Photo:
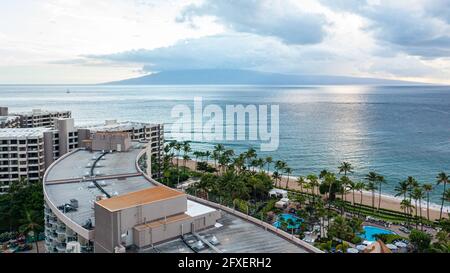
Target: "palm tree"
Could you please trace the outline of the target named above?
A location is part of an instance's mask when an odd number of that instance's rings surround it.
[[[425,190],[427,201],[427,220],[430,220],[429,213],[430,194],[430,193],[433,189],[433,185],[431,184],[424,184],[422,185],[424,192]]]
[[[444,197],[445,201],[450,202],[450,189],[447,189],[445,193],[444,192]]]
[[[422,205],[421,207],[422,199],[425,197],[423,189],[420,187],[415,187],[412,192],[412,197],[415,201],[415,205],[416,209],[415,210],[415,215],[417,219],[417,209],[418,207],[419,209],[419,215],[421,223],[422,221]],[[417,205],[418,202],[419,206],[419,207]],[[422,228],[423,230],[423,225]]]
[[[230,162],[231,161],[229,156],[225,153],[221,155],[218,162],[219,162],[219,165],[223,173],[225,171],[225,167],[227,167]]]
[[[364,182],[361,181],[356,183],[354,188],[356,188],[354,189],[360,193],[360,206],[358,211],[358,215],[360,214],[361,206],[362,208],[363,198],[363,190],[364,190],[366,186]]]
[[[181,143],[177,142],[174,144],[174,148],[177,152],[177,158],[176,156],[177,162],[176,160],[177,164],[177,183],[179,184],[180,179],[179,162],[180,152],[182,148],[182,147]]]
[[[414,207],[411,203],[411,201],[407,199],[403,199],[400,204],[400,208],[404,210],[407,215],[408,222],[409,224],[409,219],[411,215],[411,211]]]
[[[196,163],[197,162],[199,157],[200,157],[204,154],[200,151],[194,151],[193,154],[195,158]]]
[[[324,185],[328,186],[328,190],[326,193],[326,199],[327,197],[328,201],[331,201],[332,197],[331,195],[332,193],[332,188],[333,186],[336,182],[336,178],[334,173],[329,173],[331,172],[322,173],[325,171],[321,171],[323,172],[319,175],[323,180]],[[324,174],[323,176],[321,175]]]
[[[285,187],[287,190],[289,183],[290,175],[291,175],[293,170],[289,167],[287,167],[286,166],[285,171],[287,175],[286,187]]]
[[[381,200],[382,200],[381,196],[382,192],[382,184],[386,184],[387,183],[384,178],[383,176],[379,175],[378,176],[376,182],[377,182],[379,187],[378,189],[379,193],[379,197],[378,202],[379,200],[378,206],[378,210],[380,210],[381,204]]]
[[[322,179],[326,177],[330,172],[329,172],[325,169],[321,171],[319,175],[319,178]]]
[[[349,189],[352,191],[352,205],[356,204],[355,203],[355,197],[356,183],[350,180],[348,184]]]
[[[369,172],[365,177],[366,180],[368,181],[367,186],[367,190],[371,191],[372,193],[372,207],[374,210],[375,206],[374,200],[375,196],[375,190],[377,189],[376,184],[379,180],[379,176],[380,177],[376,172]]]
[[[415,178],[411,176],[408,176],[407,180],[406,180],[408,184],[408,191],[410,199],[411,201],[411,198],[412,192],[414,188],[419,187],[419,184]]]
[[[184,173],[186,173],[186,165],[187,161],[189,161],[191,159],[189,155],[188,154],[184,154],[186,155],[183,155],[183,161]]]
[[[177,141],[175,140],[171,140],[168,144],[168,146],[173,153],[175,151],[173,151],[177,143]]]
[[[260,171],[260,172],[264,172],[264,170],[265,160],[262,158],[258,158],[256,164],[257,162],[257,166]]]
[[[400,181],[396,187],[394,189],[396,192],[395,196],[399,196],[403,195],[403,199],[406,199],[406,196],[409,190],[409,185],[407,181]]]
[[[247,161],[247,168],[250,169],[250,167],[252,160],[253,159],[257,157],[256,150],[254,148],[250,147],[245,153],[245,157]]]
[[[225,150],[225,146],[222,144],[216,144],[214,147],[214,151],[218,152],[219,154],[219,155]]]
[[[217,151],[213,151],[212,155],[211,156],[211,157],[214,161],[214,166],[217,170],[217,161],[218,161],[220,157],[220,153]]]
[[[209,157],[211,156],[211,153],[208,149],[205,153],[204,151],[204,156],[206,157],[205,161],[208,162]]]
[[[277,186],[278,180],[279,179],[281,178],[280,173],[279,175],[278,171],[274,171],[272,175],[273,179],[275,179],[275,186]]]
[[[252,168],[252,172],[256,172],[255,169],[256,168],[259,166],[259,163],[257,159],[253,159],[250,164]]]
[[[179,162],[180,152],[182,148],[182,147],[181,143],[177,142],[175,142],[173,149],[177,151],[177,171],[179,167]]]
[[[316,193],[315,192],[315,188],[319,186],[319,182],[318,177],[314,174],[309,174],[307,177],[308,181],[309,179],[309,184],[311,185],[312,191],[313,203],[315,203],[315,197]]]
[[[304,178],[305,177],[299,176],[297,179],[297,184],[298,184],[300,188],[300,192],[303,192],[303,186],[304,186],[306,182]]]
[[[406,200],[406,196],[409,190],[409,185],[408,181],[404,180],[406,181],[400,181],[396,187],[394,189],[396,192],[395,196],[403,196],[403,200]],[[405,213],[406,215],[406,211],[404,211]]]
[[[281,178],[281,171],[286,167],[286,163],[284,161],[278,160],[275,163],[275,168],[276,172],[280,175]],[[280,179],[280,183],[281,185],[281,181]]]
[[[366,185],[366,190],[367,190],[371,192],[372,200],[372,208],[374,212],[375,209],[375,191],[377,188],[374,182],[370,181],[368,181],[368,183]]]
[[[22,221],[21,220],[22,224],[19,228],[20,232],[21,232],[26,235],[31,234],[32,232],[33,235],[35,240],[36,248],[37,253],[39,253],[38,240],[38,232],[41,228],[42,227],[38,224],[39,222],[37,214],[33,211],[26,210],[25,213],[25,217]]]
[[[244,168],[245,161],[244,156],[243,158],[242,154],[239,156],[234,158],[233,160],[233,164],[236,169],[237,167],[238,173],[241,173],[243,166]]]
[[[273,162],[273,158],[269,156],[265,158],[265,162],[267,165],[267,173],[269,173],[270,168],[270,164]]]
[[[441,221],[442,217],[442,213],[445,200],[446,184],[447,184],[449,180],[449,176],[444,172],[442,172],[438,174],[437,179],[437,185],[443,184],[444,187],[442,195],[442,201],[440,210],[440,214],[439,218]]]
[[[183,152],[184,168],[186,168],[186,161],[191,159],[190,158],[188,155],[192,150],[190,144],[190,142],[189,141],[185,141],[184,143],[183,141],[182,148]]]
[[[346,196],[348,188],[352,182],[348,177],[344,175],[345,176],[341,177],[340,181],[342,189],[340,190],[342,190],[341,195],[342,193],[342,198],[345,202],[346,200]]]
[[[344,162],[346,161],[342,162],[340,166],[339,167],[339,174],[343,172],[344,172],[344,176],[347,176],[347,173],[353,173],[353,168],[351,164],[352,163]]]

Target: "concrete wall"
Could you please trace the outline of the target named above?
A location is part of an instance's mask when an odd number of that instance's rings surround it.
[[[8,107],[0,107],[0,116],[8,116]]]
[[[54,151],[53,147],[54,141],[54,136],[53,132],[49,131],[50,132],[44,132],[44,137],[43,135],[44,143],[44,152],[45,167],[48,168],[54,161]]]
[[[83,141],[85,140],[89,140],[91,137],[91,133],[89,129],[79,129],[77,130],[78,134],[78,139],[79,147],[86,148],[84,145]]]
[[[59,133],[59,149],[60,155],[64,154],[68,152],[69,152],[68,145],[69,147],[69,141],[68,136],[69,132],[74,132],[74,120],[71,118],[67,119],[58,119],[56,125],[57,128]]]
[[[94,252],[99,253],[110,253],[114,252],[114,247],[118,245],[119,241],[120,235],[118,231],[118,213],[112,213],[106,209],[99,205],[95,204],[95,219],[94,248]]]
[[[113,252],[115,247],[122,243],[125,246],[129,246],[133,244],[134,232],[134,227],[141,224],[177,214],[184,213],[187,209],[187,199],[185,195],[149,204],[130,208],[114,212],[111,212],[99,205],[95,204],[95,230],[100,231],[95,233],[94,244],[95,252]],[[164,235],[157,234],[157,238],[164,237]],[[122,234],[127,235],[122,238]],[[167,238],[171,238],[169,234]]]
[[[100,150],[104,150],[106,151],[110,150],[117,151],[128,151],[131,146],[131,139],[129,133],[118,133],[101,132],[93,134],[92,139],[92,150],[96,151]]]

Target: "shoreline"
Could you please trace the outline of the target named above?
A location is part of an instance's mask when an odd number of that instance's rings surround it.
[[[397,197],[390,195],[382,193],[381,198],[381,208],[402,212],[400,205],[401,199]],[[429,210],[430,220],[435,220],[439,219],[440,205],[435,203],[430,202]],[[363,201],[362,204],[370,206],[372,205],[372,197],[371,192],[363,191],[362,196]],[[296,181],[298,176],[290,176],[289,179],[288,189],[301,190]],[[192,170],[196,169],[196,161],[192,159],[185,162],[187,167]],[[442,214],[442,218],[449,218],[450,207],[444,206]],[[426,200],[425,203],[422,200],[422,217],[427,218]],[[281,189],[285,189],[285,187],[287,180],[287,176],[283,175],[281,179]],[[361,195],[359,192],[355,192],[355,203],[360,204]],[[352,191],[346,194],[346,201],[352,202],[353,198]],[[378,207],[378,193],[376,190],[374,199],[375,201],[375,207]],[[179,159],[180,166],[184,165],[183,164],[183,160]],[[418,215],[420,215],[419,207],[418,209]],[[208,163],[213,165],[213,161]],[[415,215],[415,210],[412,214]],[[269,172],[270,175],[273,172]],[[304,189],[303,192],[307,192]],[[414,202],[411,203],[414,205]]]

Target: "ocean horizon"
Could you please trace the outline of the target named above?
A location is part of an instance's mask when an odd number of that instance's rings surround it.
[[[176,85],[152,86],[68,85],[0,85],[0,106],[8,106],[12,113],[32,110],[38,108],[52,110],[71,110],[76,125],[98,124],[112,118],[119,121],[164,122],[168,131],[174,119],[170,117],[171,108],[179,103],[192,106],[194,97],[202,97],[204,105],[215,104],[224,107],[228,104],[278,104],[280,111],[280,142],[278,150],[271,152],[259,152],[259,143],[252,141],[236,141],[223,143],[239,152],[245,151],[250,146],[256,148],[259,155],[285,160],[293,170],[293,176],[317,173],[324,169],[337,173],[340,162],[348,160],[354,167],[356,172],[349,177],[355,180],[361,179],[370,171],[375,171],[384,176],[388,184],[384,186],[383,194],[393,196],[395,184],[413,175],[419,182],[436,184],[436,176],[440,171],[450,172],[450,87],[437,85],[399,86],[343,86],[282,86],[196,85],[192,86]],[[211,149],[216,142],[192,142],[193,150]],[[442,187],[438,186],[431,197],[433,202],[439,204]]]

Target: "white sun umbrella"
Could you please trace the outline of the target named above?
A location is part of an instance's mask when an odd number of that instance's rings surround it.
[[[392,244],[386,244],[386,247],[390,249],[391,250],[397,250],[398,248],[396,245]]]
[[[348,248],[347,251],[347,253],[359,253],[359,250],[355,248]]]
[[[403,242],[396,242],[395,245],[396,246],[399,248],[406,248],[407,246],[408,245]]]
[[[357,245],[356,248],[357,250],[362,251],[366,249],[366,246],[361,244],[359,245]]]

